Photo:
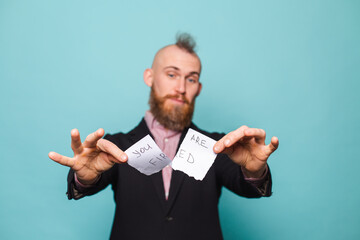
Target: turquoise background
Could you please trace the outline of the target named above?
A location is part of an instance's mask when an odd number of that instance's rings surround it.
[[[77,201],[70,201],[65,197],[67,168],[53,162],[46,156],[50,150],[72,157],[70,146],[70,129],[78,128],[83,137],[100,127],[109,132],[128,131],[135,126],[148,108],[149,89],[142,81],[143,70],[149,66],[156,51],[163,46],[173,42],[177,31],[189,31],[198,42],[198,52],[203,64],[202,76],[203,90],[197,101],[194,122],[204,130],[228,132],[244,124],[266,130],[269,142],[271,136],[279,136],[280,148],[269,160],[273,176],[273,197],[256,200],[240,198],[224,189],[220,202],[221,223],[225,239],[275,240],[302,239],[360,239],[360,212],[359,169],[360,165],[358,141],[360,116],[360,1],[281,0],[235,1],[75,1],[28,1],[0,0],[0,104],[1,108],[0,227],[0,239],[105,239],[109,237],[114,211],[112,191],[108,188],[100,194]]]

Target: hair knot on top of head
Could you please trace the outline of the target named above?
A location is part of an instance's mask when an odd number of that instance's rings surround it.
[[[176,41],[175,45],[182,49],[183,49],[190,53],[194,53],[196,52],[195,47],[196,49],[196,43],[194,39],[190,34],[186,33],[178,33],[176,36]]]

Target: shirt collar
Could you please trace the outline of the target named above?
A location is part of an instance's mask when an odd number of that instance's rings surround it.
[[[160,131],[164,133],[169,137],[179,134],[182,131],[175,131],[168,129],[167,129],[158,122],[150,111],[146,111],[144,119],[147,125],[151,132],[152,131]]]

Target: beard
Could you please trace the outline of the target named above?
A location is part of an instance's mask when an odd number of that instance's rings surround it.
[[[163,126],[168,129],[175,131],[181,131],[187,127],[189,127],[191,123],[194,111],[195,99],[191,102],[188,101],[185,96],[180,94],[170,95],[170,94],[163,97],[158,96],[155,92],[153,88],[151,88],[150,99],[149,98],[150,111],[153,115],[156,120]],[[171,99],[174,98],[180,99],[185,102],[181,105],[174,105],[170,104],[166,105],[165,103],[167,99]]]

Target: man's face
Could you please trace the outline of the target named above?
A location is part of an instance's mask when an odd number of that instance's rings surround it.
[[[144,80],[146,84],[152,88],[152,90],[149,103],[150,103],[151,111],[159,122],[166,127],[173,130],[181,130],[190,124],[194,108],[195,99],[199,94],[201,90],[201,85],[199,81],[199,77],[201,68],[201,64],[199,59],[195,54],[191,54],[182,49],[181,49],[174,45],[171,45],[159,51],[155,57],[152,68],[144,71]]]

